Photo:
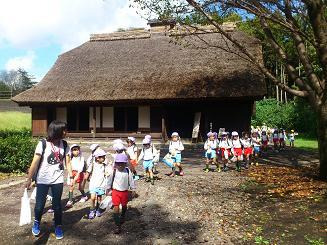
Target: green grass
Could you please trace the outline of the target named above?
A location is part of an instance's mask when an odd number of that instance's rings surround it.
[[[315,151],[319,150],[318,149],[318,141],[315,139],[311,137],[309,137],[298,135],[295,139],[295,147],[298,148],[306,150]]]
[[[9,111],[11,112],[0,112],[0,130],[6,130],[4,129],[11,130],[16,130],[24,128],[31,129],[31,114],[29,113],[17,112],[13,112]]]

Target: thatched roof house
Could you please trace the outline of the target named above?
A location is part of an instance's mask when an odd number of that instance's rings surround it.
[[[158,137],[175,130],[180,131],[184,137],[191,137],[195,112],[202,112],[201,123],[201,132],[205,132],[211,123],[214,128],[225,127],[234,127],[241,131],[248,128],[254,100],[262,97],[267,92],[262,75],[256,68],[235,52],[234,48],[220,34],[211,32],[185,36],[183,31],[163,32],[162,27],[154,27],[149,31],[131,31],[91,35],[90,41],[59,56],[55,64],[37,86],[18,95],[13,98],[18,104],[33,107],[33,135],[45,134],[48,123],[55,118],[67,121],[71,136],[93,136],[102,137],[121,136],[125,133],[136,134],[150,133]],[[257,55],[262,56],[260,43],[241,32],[234,31],[233,35],[247,46],[249,50]],[[234,111],[235,107],[239,108],[239,122],[222,121],[220,112],[225,112],[229,118],[230,110]],[[225,50],[230,49],[233,53],[218,49],[217,45]],[[185,113],[182,119],[179,112]]]

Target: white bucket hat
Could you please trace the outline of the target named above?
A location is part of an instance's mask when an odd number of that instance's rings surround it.
[[[128,137],[128,141],[129,140],[135,143],[135,138],[133,137]]]
[[[101,149],[97,149],[94,153],[94,157],[97,157],[106,156],[106,152],[105,151]]]
[[[179,137],[179,134],[177,132],[173,132],[171,136],[172,137],[176,136]]]
[[[98,146],[99,148],[99,144],[93,144],[90,146],[90,150],[93,152]]]
[[[152,143],[151,142],[149,138],[144,138],[142,142],[143,145],[148,144]]]
[[[232,136],[238,136],[238,133],[235,131],[233,131],[232,134]]]

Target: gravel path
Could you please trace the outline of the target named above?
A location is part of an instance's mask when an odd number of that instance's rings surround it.
[[[184,154],[185,177],[177,176],[172,178],[164,175],[170,171],[162,163],[159,167],[159,177],[154,186],[141,180],[137,181],[137,191],[138,197],[129,203],[129,208],[126,222],[123,226],[123,232],[119,235],[113,235],[114,224],[111,210],[106,212],[102,217],[89,220],[85,218],[89,208],[89,203],[76,203],[73,208],[65,211],[63,215],[65,238],[58,242],[53,235],[52,222],[53,215],[47,213],[43,216],[41,229],[42,234],[40,238],[34,238],[31,234],[31,226],[19,227],[20,198],[23,192],[23,184],[0,190],[1,197],[0,202],[0,218],[1,222],[0,237],[0,244],[87,244],[94,242],[101,244],[195,244],[203,243],[212,244],[242,244],[244,235],[240,226],[235,220],[242,214],[244,210],[250,207],[249,195],[240,190],[240,184],[245,180],[237,172],[231,171],[224,173],[210,172],[205,175],[202,171],[203,165],[202,150],[195,150]],[[68,187],[64,187],[63,206],[67,200]]]

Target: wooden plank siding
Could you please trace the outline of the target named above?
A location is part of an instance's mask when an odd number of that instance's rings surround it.
[[[48,112],[46,107],[33,107],[32,110],[32,135],[35,136],[45,136],[47,133],[47,124],[48,126],[47,120]]]

